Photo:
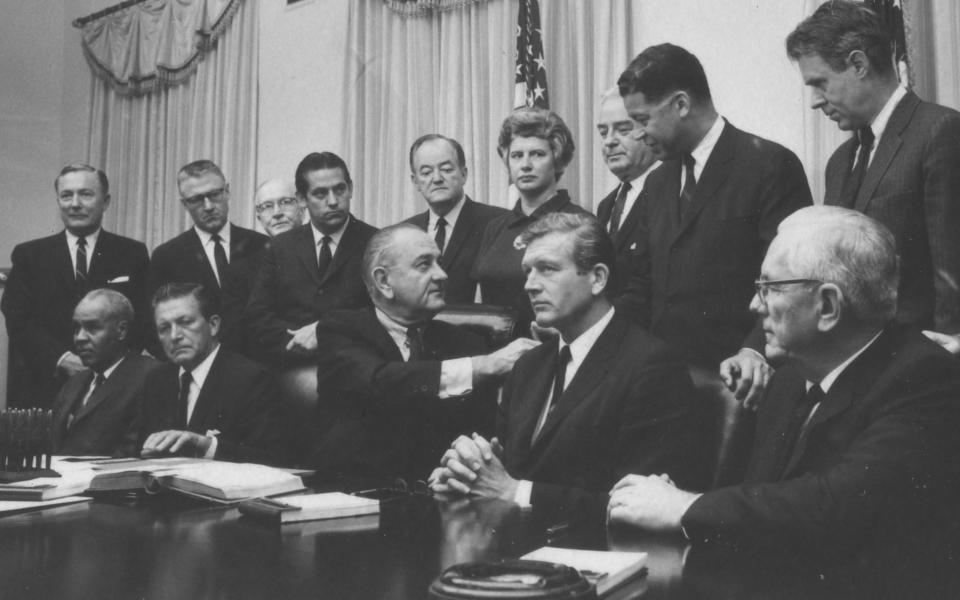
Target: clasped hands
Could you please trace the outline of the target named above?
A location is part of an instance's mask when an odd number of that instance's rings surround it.
[[[645,476],[631,474],[623,477],[611,490],[607,513],[609,522],[621,522],[652,531],[680,531],[682,517],[701,494],[686,491],[678,489],[667,474]]]
[[[502,462],[503,449],[497,437],[489,440],[475,433],[469,437],[462,435],[458,437],[444,454],[441,460],[441,465],[431,473],[428,484],[435,493],[458,494],[497,498],[513,501],[519,482],[508,474]]]

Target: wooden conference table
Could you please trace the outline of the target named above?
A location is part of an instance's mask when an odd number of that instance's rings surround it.
[[[766,570],[753,562],[739,571],[728,564],[690,555],[684,540],[677,537],[659,538],[628,530],[611,529],[587,519],[557,532],[555,520],[536,511],[523,511],[509,503],[486,500],[441,500],[424,497],[408,497],[386,502],[378,522],[313,522],[272,526],[240,516],[236,508],[212,507],[174,496],[153,496],[133,502],[96,502],[66,506],[0,518],[0,599],[133,599],[254,598],[425,599],[430,582],[447,566],[466,561],[516,557],[546,544],[594,549],[644,550],[649,553],[647,577],[629,583],[614,594],[614,598],[715,598],[822,597],[816,577],[795,580],[796,593],[787,594],[789,579],[779,569]],[[348,525],[356,527],[352,532],[329,529]]]

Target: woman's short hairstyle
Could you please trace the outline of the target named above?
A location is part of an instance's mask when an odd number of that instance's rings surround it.
[[[564,122],[557,114],[550,110],[532,107],[517,108],[504,120],[499,134],[497,150],[505,164],[509,165],[509,148],[514,139],[518,137],[537,137],[548,141],[552,152],[556,173],[558,180],[572,160],[575,147],[571,131]]]

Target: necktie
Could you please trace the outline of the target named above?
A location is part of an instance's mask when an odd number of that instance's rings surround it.
[[[188,409],[190,386],[192,382],[192,374],[188,371],[184,371],[180,378],[180,386],[177,410],[178,410],[176,426],[185,429],[188,427]]]
[[[217,277],[221,287],[223,286],[223,279],[225,276],[229,264],[227,259],[225,250],[222,243],[222,238],[217,234],[213,234],[211,237],[214,243],[214,255],[217,273]]]
[[[75,416],[88,402],[92,395],[103,383],[105,379],[103,373],[96,373],[92,380],[92,387],[87,386],[87,392],[81,397],[79,402],[74,403],[68,417],[67,424],[68,428],[72,426]]]
[[[778,469],[780,478],[785,476],[785,471],[795,451],[797,443],[801,436],[804,426],[812,411],[825,397],[825,393],[819,385],[814,385],[807,391],[803,400],[797,404],[784,433],[783,453],[780,459]]]
[[[844,183],[841,193],[840,205],[849,208],[853,207],[867,170],[870,154],[872,150],[874,142],[874,136],[871,127],[866,127],[858,130],[859,146],[855,164]]]
[[[609,233],[612,238],[616,235],[620,227],[626,200],[626,197],[632,185],[628,182],[623,182],[618,191],[614,204],[609,222]]]
[[[87,262],[86,241],[84,236],[80,236],[77,241],[76,259],[75,280],[79,287],[84,288],[87,280]]]
[[[85,406],[91,397],[94,392],[103,384],[105,380],[105,376],[102,372],[98,372],[95,376],[93,383],[93,387],[89,394],[86,395],[83,401],[83,406]]]
[[[560,349],[555,367],[553,386],[549,397],[535,429],[532,442],[536,442],[551,412],[552,412],[564,390],[566,371],[571,360],[571,356],[568,344]]]
[[[684,184],[679,199],[679,220],[682,221],[692,201],[695,188],[697,183],[694,172],[695,159],[687,153],[682,159],[686,175]]]
[[[423,359],[425,353],[423,339],[423,332],[421,327],[415,325],[407,328],[407,345],[410,351],[408,362],[411,362]]]
[[[444,217],[439,217],[436,224],[436,229],[435,242],[441,254],[443,254],[446,241],[446,229],[447,223]]]
[[[320,248],[318,255],[318,269],[321,278],[324,277],[332,261],[332,253],[329,245],[332,240],[330,237],[326,235],[322,237]]]

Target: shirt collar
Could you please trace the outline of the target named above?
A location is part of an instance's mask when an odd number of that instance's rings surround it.
[[[634,193],[639,193],[643,186],[648,175],[661,165],[661,161],[658,160],[654,163],[645,171],[643,173],[632,179],[627,182],[631,185],[631,189],[628,195],[632,195]]]
[[[612,319],[616,310],[611,307],[600,319],[569,344],[565,343],[561,337],[559,348],[569,345],[571,357],[571,362],[576,365],[581,364],[584,359]]]
[[[84,236],[86,244],[86,248],[90,250],[94,248],[99,237],[102,227],[98,227],[93,233]],[[69,247],[74,249],[76,248],[79,237],[68,230],[65,229],[66,236]]]
[[[110,376],[124,359],[126,355],[122,356],[115,362],[109,367],[102,372],[104,379],[110,378]]]
[[[216,233],[220,236],[222,244],[229,248],[230,242],[231,224],[228,222]],[[204,247],[211,243],[212,234],[194,225],[194,229]]]
[[[396,321],[378,307],[375,307],[375,313],[378,320],[390,336],[403,354],[404,346],[407,341],[407,330],[408,326],[400,323]]]
[[[342,227],[338,230],[332,233],[327,234],[322,232],[316,227],[311,220],[310,225],[313,235],[315,246],[319,246],[324,236],[329,236],[333,245],[338,246],[343,235],[353,216],[349,214]]]
[[[823,392],[827,393],[837,379],[848,366],[870,346],[873,344],[882,333],[882,330],[874,335],[868,342],[829,373],[820,381],[819,385]],[[806,382],[807,390],[814,386],[814,382]]]
[[[570,201],[569,197],[565,189],[559,189],[551,198],[542,204],[529,215],[525,215],[522,210],[521,200],[518,199],[514,207],[513,212],[517,219],[513,224],[525,220],[535,220],[546,214],[553,212],[560,212]]]
[[[197,387],[198,390],[202,388],[206,378],[219,351],[220,347],[219,341],[207,357],[192,370],[191,373],[192,380]],[[179,375],[182,376],[185,370],[182,366],[179,370]]]
[[[718,116],[713,124],[697,145],[689,154],[695,159],[694,169],[698,180],[701,173],[715,146],[721,135],[725,125],[725,121],[722,117]]]
[[[448,232],[454,228],[466,200],[465,194],[448,213],[443,217],[447,224],[447,230]],[[428,227],[427,231],[432,234],[435,233],[436,228],[436,224],[440,217],[431,208],[428,212]]]
[[[870,125],[875,140],[879,140],[883,133],[895,108],[907,93],[907,89],[901,83],[894,91],[888,99],[884,106],[872,121]]]

